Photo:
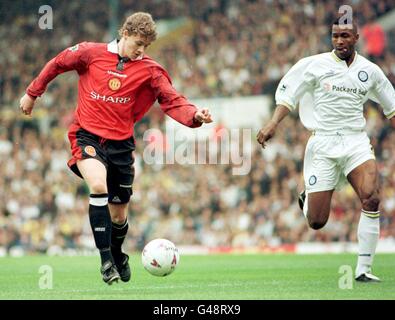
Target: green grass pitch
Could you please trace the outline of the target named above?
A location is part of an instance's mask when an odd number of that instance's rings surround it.
[[[374,273],[383,279],[381,283],[357,283],[352,280],[352,289],[339,289],[339,281],[344,274],[339,272],[342,265],[350,266],[354,272],[356,255],[348,254],[314,255],[266,254],[187,256],[181,256],[180,263],[174,273],[164,278],[151,276],[141,265],[140,255],[131,255],[132,270],[133,274],[130,282],[126,283],[119,282],[109,286],[102,281],[99,271],[99,256],[62,257],[32,256],[16,258],[0,258],[0,299],[50,299],[63,300],[74,299],[105,300],[109,299],[168,300],[184,299],[189,300],[200,300],[233,299],[237,300],[252,299],[389,299],[395,299],[395,254],[379,254],[375,256]],[[52,270],[52,289],[39,289],[40,277],[49,277],[50,273],[39,273],[42,265],[49,265]]]

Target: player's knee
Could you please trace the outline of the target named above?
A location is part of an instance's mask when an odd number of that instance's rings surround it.
[[[107,193],[107,188],[106,183],[98,179],[99,180],[94,180],[94,181],[90,183],[89,188],[90,186],[90,192],[94,194],[100,194]]]
[[[329,208],[320,208],[315,210],[311,209],[308,210],[307,217],[308,223],[311,229],[318,230],[324,227],[327,222],[329,215]]]
[[[122,224],[124,224],[127,218],[127,214],[126,210],[122,211],[123,212],[119,211],[114,213],[116,214],[112,214],[111,219],[113,223],[121,225]]]
[[[310,217],[308,214],[308,223],[311,229],[318,230],[324,227],[327,221],[328,220],[320,217]]]
[[[380,202],[380,199],[377,192],[372,192],[372,193],[367,195],[363,200],[362,198],[362,206],[364,210],[371,211],[378,211]]]
[[[313,221],[309,221],[309,225],[312,229],[317,230],[318,230],[324,227],[326,223],[327,222]]]

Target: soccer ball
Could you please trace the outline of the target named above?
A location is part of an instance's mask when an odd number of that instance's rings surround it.
[[[180,259],[179,255],[178,250],[174,244],[170,241],[165,239],[156,239],[149,242],[144,248],[142,252],[142,263],[145,269],[151,274],[155,276],[166,276],[172,273],[175,269]]]

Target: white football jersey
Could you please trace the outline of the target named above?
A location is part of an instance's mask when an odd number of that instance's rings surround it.
[[[338,58],[333,51],[304,58],[297,62],[286,74],[280,82],[275,95],[276,104],[286,105],[292,112],[300,103],[299,111],[301,120],[307,129],[312,130],[363,130],[366,123],[363,113],[363,104],[370,99],[380,104],[386,117],[390,118],[395,115],[395,90],[390,82],[378,66],[356,53],[353,61],[349,67],[346,62]]]

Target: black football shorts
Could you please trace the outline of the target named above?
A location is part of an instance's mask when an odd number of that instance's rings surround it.
[[[102,162],[107,169],[107,185],[109,196],[109,202],[115,204],[121,204],[128,203],[132,194],[132,186],[134,178],[134,159],[133,152],[135,149],[135,142],[133,137],[123,140],[110,140],[102,138],[85,130],[76,124],[71,124],[68,135],[71,146],[72,158],[68,161],[68,165],[75,174],[82,178],[82,176],[77,166],[77,161],[89,158],[94,158]]]

